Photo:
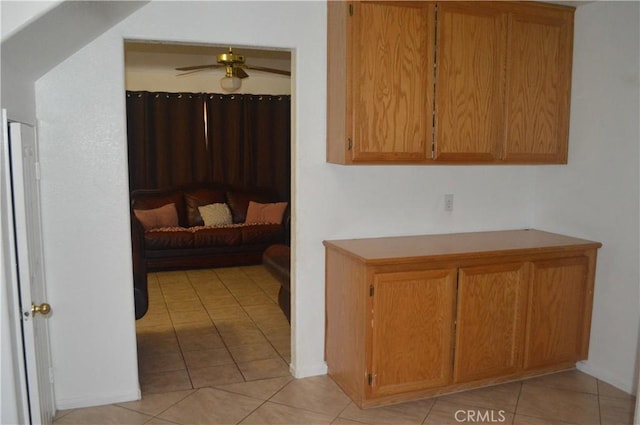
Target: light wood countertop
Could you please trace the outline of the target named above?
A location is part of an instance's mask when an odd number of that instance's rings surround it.
[[[590,249],[602,247],[602,243],[567,236],[533,229],[425,235],[336,240],[328,240],[323,242],[326,247],[340,251],[367,264],[377,264],[396,259],[410,262],[419,259],[445,260],[449,257],[461,258],[467,256],[471,257],[538,253],[546,251],[552,251],[556,252],[565,250]]]

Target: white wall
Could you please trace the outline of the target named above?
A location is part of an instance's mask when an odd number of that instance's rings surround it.
[[[139,396],[135,339],[130,232],[128,213],[128,188],[125,138],[120,128],[125,125],[123,88],[122,45],[120,38],[100,37],[87,48],[81,50],[36,83],[37,111],[42,174],[41,187],[44,249],[49,299],[57,314],[49,319],[57,405],[61,409],[88,404],[101,404],[134,399]]]
[[[35,93],[34,82],[26,78],[19,70],[14,68],[10,62],[3,57],[0,64],[0,74],[2,78],[0,85],[0,98],[2,108],[7,110],[9,119],[35,125],[36,120],[35,105]]]
[[[170,72],[155,70],[126,70],[126,89],[134,91],[200,92],[213,93],[225,93],[221,87],[219,81],[225,74],[223,70],[205,71],[183,76],[176,76],[175,72]],[[291,93],[291,79],[285,76],[275,75],[271,76],[263,72],[249,70],[250,77],[242,80],[241,88],[233,93],[237,93],[287,95]]]
[[[128,213],[123,50],[123,39],[145,39],[292,49],[294,140],[293,188],[294,238],[293,338],[292,369],[298,377],[324,373],[324,251],[321,241],[325,239],[528,227],[533,217],[531,211],[535,167],[420,167],[386,166],[344,167],[325,163],[326,79],[326,3],[322,1],[297,2],[152,2],[117,25],[41,78],[36,85],[37,112],[40,124],[44,234],[49,290],[58,313],[51,325],[58,408],[67,408],[135,396],[137,388]],[[455,194],[454,213],[444,213],[443,194]]]
[[[640,4],[636,2],[600,2],[581,6],[576,10],[569,158],[568,166],[541,167],[536,171],[535,210],[534,227],[561,232],[603,242],[603,247],[599,250],[589,360],[580,365],[581,369],[631,393],[637,373],[635,368],[638,337],[640,298],[638,260],[640,256],[639,198],[640,182],[640,133],[638,125],[640,94],[639,78],[640,44]]]

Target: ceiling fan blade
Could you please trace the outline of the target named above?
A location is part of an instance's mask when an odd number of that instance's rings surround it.
[[[244,69],[245,68],[252,70],[255,70],[268,72],[287,76],[291,76],[291,72],[289,71],[271,68],[256,66],[244,65]]]
[[[176,74],[177,77],[185,76],[197,73],[202,71],[205,69],[197,69],[193,70]]]
[[[202,65],[183,67],[175,68],[175,70],[180,71],[189,71],[202,69],[223,67],[226,65],[216,64],[212,64],[210,65]]]
[[[249,77],[249,76],[243,69],[239,67],[235,67],[234,70],[235,70],[235,74],[238,78],[243,79]]]

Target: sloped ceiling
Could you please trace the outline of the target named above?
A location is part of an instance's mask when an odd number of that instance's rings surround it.
[[[0,26],[1,40],[3,41],[11,36],[17,31],[31,23],[62,2],[62,0],[27,1],[5,0],[0,1]]]
[[[59,4],[52,9],[3,40],[0,46],[3,65],[7,64],[19,72],[28,80],[35,81],[84,46],[129,15],[149,2],[147,1],[66,1]]]
[[[138,0],[134,1],[62,1],[49,11],[43,6],[44,13],[34,20],[26,22],[25,26],[4,37],[0,46],[2,62],[7,61],[12,68],[20,71],[26,79],[35,81],[51,69],[114,25],[147,3],[149,0]],[[574,6],[578,6],[591,2],[587,1],[553,1],[549,2]],[[11,4],[5,0],[0,2],[0,12],[12,12],[10,7],[3,7],[2,3]],[[260,61],[260,53],[249,52]],[[267,60],[283,60],[276,55]],[[3,16],[3,21],[10,20],[10,16]],[[131,56],[135,59],[136,53],[134,48]],[[161,54],[156,57],[169,57]]]

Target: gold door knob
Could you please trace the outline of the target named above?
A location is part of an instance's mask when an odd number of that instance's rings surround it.
[[[39,306],[32,304],[31,309],[32,315],[34,315],[37,313],[39,313],[45,316],[51,313],[51,306],[47,303],[43,303]]]

